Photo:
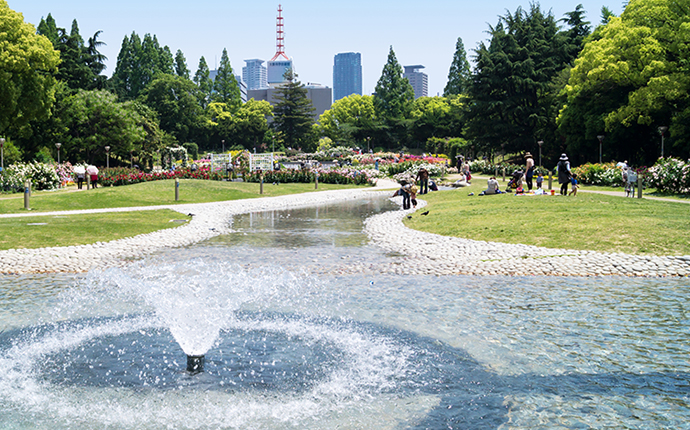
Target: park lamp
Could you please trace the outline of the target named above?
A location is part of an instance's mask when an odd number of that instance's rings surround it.
[[[107,158],[107,160],[106,167],[109,168],[109,152],[111,148],[110,146],[105,146],[104,148],[106,152]]]
[[[543,140],[540,140],[536,143],[538,143],[539,149],[539,166],[541,169],[542,165],[542,146],[544,142]]]
[[[603,135],[597,135],[597,139],[599,140],[599,164],[602,164],[602,144],[605,137],[605,135],[601,134]]]
[[[57,149],[57,158],[58,166],[60,163],[60,149],[62,145],[60,142],[56,142],[55,145]]]
[[[4,170],[4,148],[5,138],[0,138],[0,170]]]
[[[664,135],[668,128],[667,126],[659,126],[658,129],[661,135],[661,158],[665,157],[664,156]]]

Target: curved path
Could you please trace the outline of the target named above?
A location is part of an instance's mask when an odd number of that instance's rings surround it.
[[[435,275],[462,274],[491,275],[536,275],[581,276],[621,275],[634,276],[690,276],[690,256],[658,257],[543,248],[534,246],[486,242],[436,235],[409,229],[403,225],[402,220],[410,211],[401,210],[383,213],[369,218],[365,224],[365,230],[374,244],[386,250],[402,254],[402,258],[392,258],[390,263],[371,267],[365,265],[344,267],[342,272],[363,273],[401,273]],[[364,198],[372,193],[390,193],[390,189],[399,187],[395,182],[380,180],[376,189],[361,189],[318,192],[286,196],[197,204],[38,213],[32,215],[58,215],[142,210],[169,209],[185,214],[194,214],[191,221],[179,227],[104,243],[100,242],[88,245],[32,249],[17,249],[0,251],[0,273],[9,274],[64,272],[85,272],[97,267],[120,266],[129,261],[166,248],[186,246],[231,231],[232,216],[248,212],[289,209]],[[419,209],[426,204],[421,200]],[[6,216],[28,216],[23,214]]]

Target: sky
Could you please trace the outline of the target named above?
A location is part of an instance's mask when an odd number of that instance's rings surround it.
[[[77,20],[82,38],[86,40],[100,30],[99,39],[107,44],[99,50],[108,57],[105,74],[112,75],[123,38],[135,32],[141,37],[148,33],[156,36],[162,46],[167,45],[174,55],[178,49],[182,51],[193,75],[203,55],[211,69],[215,69],[225,47],[236,74],[240,74],[245,60],[257,58],[269,61],[276,51],[276,21],[278,4],[282,5],[285,36],[285,52],[293,60],[298,79],[304,83],[316,83],[332,87],[333,57],[340,52],[361,52],[363,72],[363,94],[371,94],[380,76],[391,45],[400,65],[423,65],[428,76],[430,97],[443,93],[458,37],[462,38],[470,63],[477,44],[488,39],[487,29],[498,22],[498,17],[521,7],[529,10],[529,0],[436,0],[420,1],[400,0],[396,2],[372,0],[326,1],[289,0],[281,1],[252,0],[238,1],[196,0],[122,0],[114,1],[72,0],[6,0],[12,10],[23,14],[24,20],[36,26],[50,13],[59,27],[70,29],[73,19]],[[622,4],[605,3],[601,0],[551,0],[539,2],[543,11],[550,11],[558,19],[578,5],[583,4],[587,20],[595,24],[600,23],[602,6],[606,6],[618,16],[622,11]]]

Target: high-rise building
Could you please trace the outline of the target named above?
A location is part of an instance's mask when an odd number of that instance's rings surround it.
[[[249,60],[245,60],[246,66],[242,68],[242,72],[243,80],[246,84],[248,90],[267,88],[267,68],[263,64],[265,60],[257,59],[251,59]]]
[[[426,68],[422,65],[414,65],[410,66],[404,66],[404,72],[403,76],[408,79],[414,90],[415,98],[426,97],[428,96],[428,75],[421,71],[421,69]]]
[[[336,54],[334,58],[333,75],[333,95],[335,101],[353,94],[362,94],[362,77],[361,54],[359,53],[350,52]]]

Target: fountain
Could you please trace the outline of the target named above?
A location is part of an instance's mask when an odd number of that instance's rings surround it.
[[[499,429],[508,424],[514,429],[604,427],[684,428],[689,420],[687,346],[688,279],[567,278],[380,275],[374,269],[397,259],[369,245],[360,228],[364,217],[390,208],[384,200],[329,207],[239,216],[233,223],[234,233],[182,249],[170,250],[120,268],[91,272],[85,276],[67,275],[3,276],[0,284],[0,428],[16,429],[165,428],[418,428]]]

